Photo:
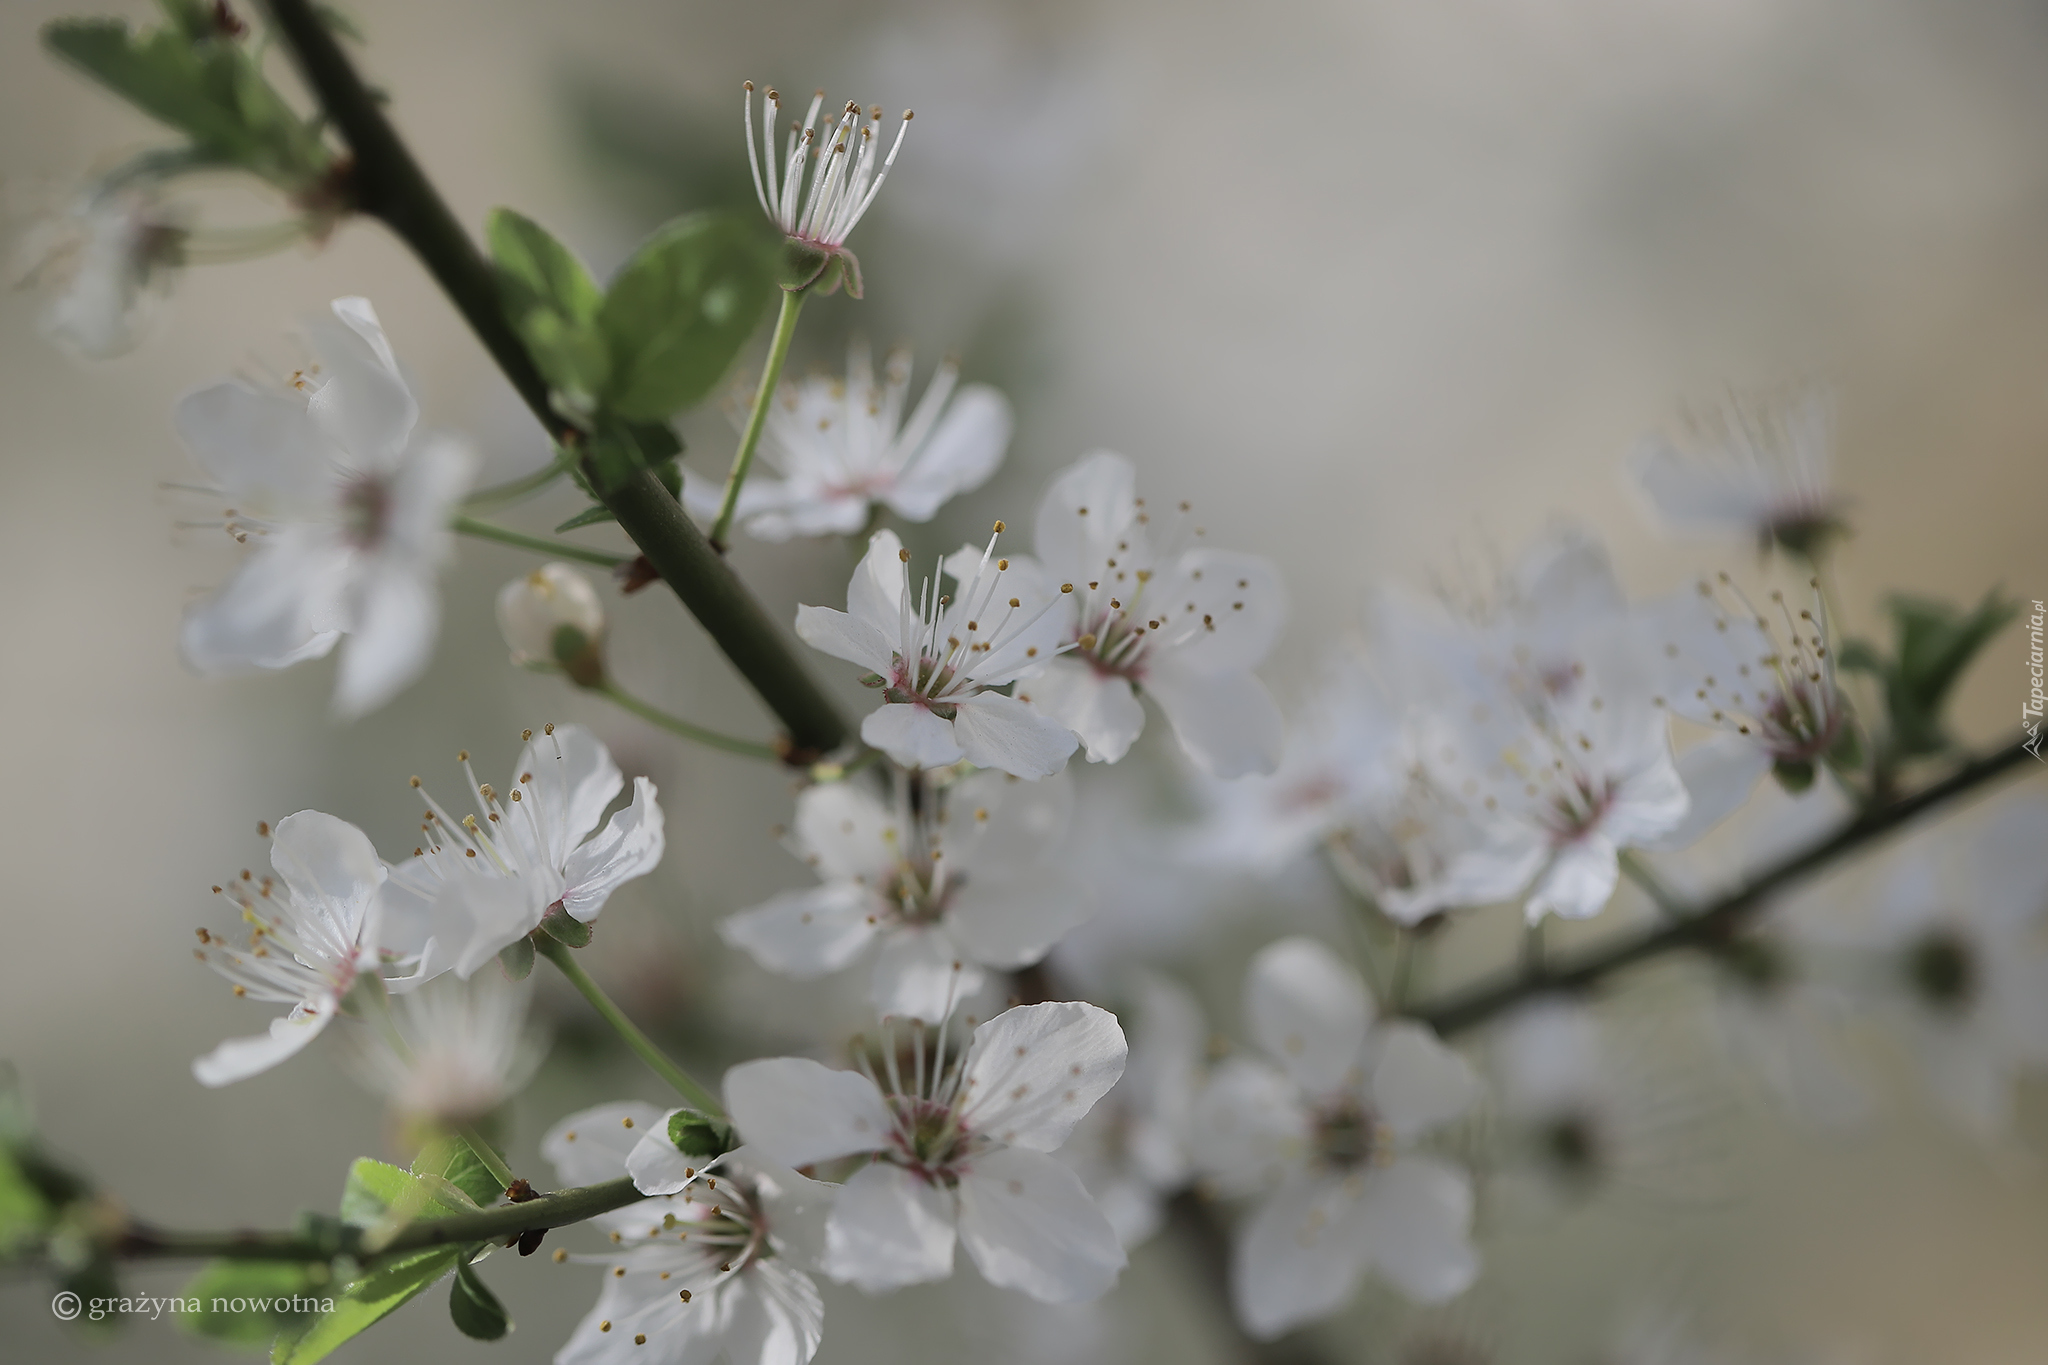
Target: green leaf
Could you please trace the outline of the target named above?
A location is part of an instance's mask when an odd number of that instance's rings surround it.
[[[1949,696],[1970,661],[2017,614],[2017,603],[2003,601],[1994,589],[1972,610],[1967,612],[1940,601],[1896,594],[1886,603],[1893,619],[1896,643],[1894,657],[1880,667],[1891,721],[1890,743],[1901,758],[1939,753],[1950,745],[1942,721]]]
[[[686,214],[663,227],[638,249],[611,283],[598,318],[611,350],[612,374],[603,396],[605,408],[630,421],[660,421],[710,396],[755,328],[773,292],[778,238],[770,237],[755,219],[724,213]]]
[[[567,519],[554,528],[557,534],[586,526],[616,521],[615,515],[601,503],[593,506]]]
[[[496,1203],[504,1194],[497,1178],[486,1168],[466,1141],[460,1138],[450,1137],[440,1139],[429,1145],[412,1164],[411,1173],[420,1177],[436,1177],[446,1180],[477,1206],[488,1207]],[[527,943],[529,962],[531,958],[531,942],[521,939]]]
[[[281,1332],[301,1328],[320,1310],[322,1301],[333,1302],[332,1274],[324,1264],[300,1265],[285,1262],[218,1260],[208,1263],[180,1292],[180,1298],[198,1303],[198,1311],[178,1311],[181,1326],[194,1333],[233,1345],[252,1346],[268,1344]]]
[[[490,1341],[501,1339],[511,1330],[512,1324],[502,1304],[467,1264],[458,1264],[451,1290],[450,1315],[457,1328],[465,1335],[474,1339]]]
[[[349,1168],[339,1209],[343,1222],[356,1227],[369,1227],[378,1222],[392,1206],[413,1196],[418,1183],[407,1170],[369,1158],[358,1158]]]
[[[416,1296],[457,1266],[463,1257],[462,1247],[434,1247],[399,1259],[355,1279],[336,1300],[334,1308],[309,1322],[302,1331],[287,1330],[279,1336],[270,1356],[274,1365],[312,1365]]]
[[[593,936],[592,926],[569,915],[558,903],[544,915],[539,927],[557,941],[573,948],[579,948],[589,945]]]
[[[6,1150],[0,1148],[0,1260],[15,1256],[38,1246],[46,1236],[53,1215],[48,1203]]]
[[[731,1126],[692,1110],[680,1110],[669,1117],[668,1136],[672,1144],[685,1154],[708,1160],[735,1149],[738,1145],[736,1134]]]
[[[604,296],[575,255],[535,222],[508,208],[493,209],[487,223],[487,238],[508,308],[515,317],[542,306],[570,321],[587,322],[595,321]]]

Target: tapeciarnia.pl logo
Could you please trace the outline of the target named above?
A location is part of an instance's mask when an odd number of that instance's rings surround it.
[[[2037,760],[2048,761],[2042,753],[2044,708],[2048,708],[2048,695],[2044,695],[2044,618],[2048,618],[2048,610],[2041,599],[2032,601],[2032,613],[2029,619],[2029,642],[2028,665],[2031,682],[2029,696],[2023,704],[2022,723],[2028,737],[2024,746]]]

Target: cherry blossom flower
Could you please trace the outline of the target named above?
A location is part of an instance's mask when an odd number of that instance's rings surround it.
[[[235,540],[256,543],[238,572],[218,593],[187,612],[180,642],[187,664],[207,675],[282,668],[327,654],[347,635],[333,705],[350,719],[381,706],[425,670],[439,626],[438,571],[452,551],[450,516],[475,475],[475,457],[453,439],[414,433],[419,410],[368,300],[343,297],[332,304],[334,318],[309,324],[320,364],[294,377],[292,392],[269,392],[235,379],[191,394],[177,406],[179,435],[230,505],[226,523]]]
[[[1053,1304],[1087,1301],[1107,1292],[1126,1262],[1115,1233],[1072,1170],[1050,1156],[1123,1072],[1127,1046],[1114,1015],[1084,1002],[1017,1006],[977,1028],[963,1058],[948,1052],[944,1023],[926,1056],[924,1026],[912,1024],[914,1059],[906,1069],[890,1037],[882,1050],[884,1087],[860,1051],[864,1072],[834,1071],[808,1059],[778,1058],[745,1063],[726,1073],[726,1106],[746,1143],[793,1167],[863,1155],[872,1157],[844,1183],[826,1226],[825,1273],[873,1293],[950,1276],[957,1239],[989,1282]]]
[[[723,921],[720,935],[771,971],[807,980],[842,969],[875,944],[871,997],[877,1014],[939,1021],[962,998],[981,988],[987,970],[1012,971],[1036,963],[1084,915],[1088,903],[1063,878],[1057,853],[1068,823],[1072,790],[1062,774],[1032,784],[999,772],[982,772],[942,785],[928,786],[913,806],[913,776],[896,775],[893,804],[851,781],[810,787],[798,797],[793,847],[824,879],[818,887],[781,895]]]
[[[795,625],[797,636],[814,648],[871,670],[864,681],[882,691],[883,704],[862,722],[861,739],[907,768],[942,768],[962,761],[1031,779],[1059,772],[1077,744],[1066,726],[996,689],[1040,672],[1058,647],[1060,593],[1048,590],[1031,567],[993,558],[995,536],[980,553],[967,547],[945,560],[913,599],[905,566],[911,558],[893,531],[877,531],[848,586],[847,611],[800,605]],[[974,563],[971,575],[954,570],[958,598],[940,591],[947,563]]]
[[[1277,570],[1263,557],[1188,544],[1205,529],[1187,525],[1187,506],[1158,520],[1137,495],[1135,469],[1124,456],[1098,451],[1059,474],[1040,504],[1035,530],[1038,559],[1050,579],[1072,587],[1061,613],[1063,657],[1052,659],[1029,690],[1031,704],[1077,732],[1091,762],[1114,762],[1122,758],[1145,726],[1140,691],[1158,703],[1187,754],[1205,771],[1224,778],[1275,771],[1283,751],[1283,722],[1271,695],[1253,672],[1270,651],[1286,618],[1286,598]]]
[[[853,344],[844,380],[818,375],[783,387],[767,416],[760,455],[782,478],[753,477],[743,488],[737,507],[737,519],[757,540],[784,541],[794,537],[860,533],[875,512],[884,507],[908,522],[926,523],[950,498],[983,485],[1003,460],[1015,424],[1009,403],[999,391],[985,384],[958,385],[958,365],[949,360],[940,365],[915,407],[905,414],[912,372],[910,351],[900,348],[888,354],[878,383],[866,344]],[[685,471],[685,500],[694,512],[709,518],[717,513],[722,491]]]
[[[733,1365],[806,1365],[821,1340],[824,1310],[808,1269],[822,1247],[822,1228],[833,1190],[777,1164],[755,1149],[743,1148],[707,1162],[665,1193],[593,1219],[614,1244],[604,1255],[577,1255],[570,1260],[607,1267],[597,1303],[554,1357],[556,1365],[607,1365],[612,1362],[706,1365],[723,1358]],[[560,1120],[543,1139],[542,1148],[564,1185],[584,1185],[619,1177],[634,1167],[681,1157],[667,1136],[670,1116],[652,1106],[630,1102],[597,1106]]]
[[[897,156],[913,114],[907,109],[886,158],[880,158],[878,135],[883,114],[880,105],[869,110],[864,121],[860,105],[849,101],[835,120],[817,125],[825,96],[818,90],[801,123],[790,126],[779,175],[775,153],[776,126],[781,109],[779,92],[769,87],[762,105],[760,147],[755,149],[752,81],[746,81],[743,111],[749,160],[758,201],[767,216],[796,244],[816,254],[816,268],[795,287],[808,287],[824,279],[827,293],[843,280],[851,297],[863,296],[859,260],[843,244],[873,202]],[[840,278],[826,276],[835,264],[843,269]]]
[[[573,629],[583,642],[582,649],[599,645],[606,630],[606,616],[601,600],[588,578],[568,564],[546,563],[504,585],[496,600],[496,617],[516,666],[557,663],[559,632],[565,628]]]
[[[1366,1270],[1373,1270],[1411,1298],[1434,1303],[1462,1293],[1478,1275],[1478,1257],[1467,1239],[1474,1205],[1466,1173],[1415,1148],[1418,1139],[1465,1113],[1478,1097],[1478,1081],[1465,1061],[1417,1023],[1395,1020],[1374,1025],[1372,1001],[1356,973],[1315,940],[1290,937],[1271,944],[1252,959],[1245,987],[1245,1021],[1266,1058],[1233,1057],[1218,1065],[1194,1108],[1193,1155],[1197,1166],[1223,1194],[1272,1190],[1235,1242],[1231,1271],[1233,1307],[1248,1332],[1265,1340],[1334,1312],[1352,1296]]]
[[[329,1026],[360,974],[378,971],[379,890],[388,874],[366,835],[350,824],[320,812],[304,811],[280,820],[272,834],[271,859],[277,880],[245,873],[215,891],[234,901],[251,930],[246,948],[235,948],[223,937],[201,928],[196,956],[231,981],[236,995],[291,1006],[290,1014],[274,1019],[267,1034],[227,1041],[194,1063],[194,1075],[204,1086],[219,1087],[265,1071],[298,1052]]]
[[[545,1054],[544,1038],[527,1024],[532,989],[499,973],[482,973],[467,981],[444,975],[393,1002],[395,1038],[378,1029],[357,1030],[348,1057],[353,1074],[371,1090],[384,1096],[406,1122],[446,1130],[478,1122],[495,1112],[525,1086]]]
[[[33,235],[24,254],[30,256],[25,281],[49,291],[41,322],[46,335],[84,359],[107,359],[128,352],[139,342],[159,305],[169,295],[184,265],[189,234],[185,219],[165,202],[159,178],[146,175],[115,175],[90,184],[63,215]]]
[[[515,775],[502,792],[477,781],[465,750],[459,756],[468,790],[479,800],[479,813],[456,819],[414,777],[411,783],[426,806],[421,841],[411,858],[393,867],[384,898],[387,916],[386,946],[412,968],[393,988],[405,990],[450,969],[466,979],[558,908],[579,923],[593,922],[617,886],[654,870],[665,848],[664,818],[653,782],[635,777],[632,802],[597,831],[605,811],[624,787],[624,779],[603,743],[580,725],[549,725],[538,736],[528,730]]]
[[[1644,441],[1633,458],[1634,476],[1660,515],[1674,527],[1691,530],[1721,530],[1751,533],[1765,549],[1775,544],[1811,560],[1843,529],[1841,500],[1830,489],[1830,467],[1834,437],[1834,400],[1827,388],[1812,385],[1771,401],[1755,402],[1732,398],[1713,412],[1693,420],[1681,442],[1660,435]]]

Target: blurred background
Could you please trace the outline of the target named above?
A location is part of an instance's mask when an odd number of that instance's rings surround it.
[[[869,4],[351,0],[364,64],[433,178],[473,230],[493,205],[517,205],[607,272],[668,215],[711,202],[750,202],[737,109],[741,78],[918,111],[899,166],[856,237],[869,295],[810,307],[793,366],[839,366],[849,336],[915,343],[922,373],[945,352],[1013,398],[1018,436],[999,476],[911,538],[925,554],[1003,517],[1024,525],[1050,472],[1101,446],[1131,455],[1152,494],[1194,501],[1216,542],[1273,556],[1290,582],[1293,622],[1266,675],[1286,706],[1379,582],[1471,577],[1563,517],[1603,536],[1633,594],[1659,593],[1703,570],[1754,571],[1754,547],[1660,534],[1621,469],[1640,436],[1735,386],[1819,376],[1840,393],[1839,474],[1856,532],[1839,559],[1850,627],[1874,628],[1881,593],[2048,595],[2048,9],[2010,0],[1528,0]],[[714,937],[715,919],[808,878],[769,833],[790,811],[786,776],[678,742],[506,661],[490,599],[531,557],[472,540],[445,582],[446,622],[432,671],[390,707],[348,727],[327,720],[332,662],[226,683],[189,676],[174,653],[180,609],[232,571],[234,547],[164,484],[191,474],[168,421],[179,395],[235,369],[282,370],[291,325],[341,293],[371,296],[435,426],[467,433],[502,478],[547,458],[538,430],[406,250],[373,224],[347,223],[324,248],[189,273],[139,350],[89,367],[41,338],[32,294],[0,295],[0,716],[7,721],[0,857],[10,875],[0,967],[0,1052],[22,1068],[50,1143],[170,1225],[282,1224],[297,1207],[331,1207],[350,1157],[395,1154],[395,1136],[326,1050],[219,1093],[191,1080],[190,1058],[256,1021],[187,951],[194,925],[219,922],[208,885],[266,856],[254,825],[309,806],[339,814],[395,848],[415,822],[408,775],[451,783],[464,746],[486,778],[510,768],[521,726],[578,719],[660,784],[672,839],[664,867],[614,900],[590,960],[621,999],[707,1068],[856,1026],[861,972],[820,991],[767,978]],[[1591,1362],[1659,1313],[1744,1360],[2009,1365],[2048,1359],[2048,1096],[2026,1095],[2016,1140],[1991,1150],[1944,1129],[1899,1085],[1880,1124],[1848,1140],[1802,1133],[1749,1093],[1684,1030],[1640,1029],[1654,1071],[1684,1083],[1698,1122],[1653,1175],[1603,1197],[1536,1209],[1486,1203],[1481,1288],[1421,1323],[1376,1290],[1314,1333],[1345,1358],[1394,1361],[1417,1330],[1473,1340],[1505,1362]],[[987,1289],[965,1265],[952,1283],[875,1300],[828,1286],[824,1362],[894,1359],[1232,1361],[1225,1313],[1166,1237],[1141,1250],[1117,1295],[1085,1310],[1045,1310]],[[148,9],[11,0],[0,11],[0,191],[15,230],[121,155],[160,139],[148,123],[44,56],[35,33],[52,16]],[[1244,952],[1293,927],[1327,928],[1317,887],[1162,884],[1145,904],[1106,908],[1102,950],[1174,969],[1202,989],[1214,1029],[1231,1034]],[[433,1293],[336,1360],[547,1359],[595,1295],[595,1270],[497,1257],[491,1274],[519,1329],[496,1347],[460,1338]],[[670,596],[607,594],[618,675],[658,704],[735,733],[766,734],[770,722]],[[557,1050],[514,1114],[513,1164],[538,1169],[537,1135],[571,1107],[660,1091],[594,1034],[579,1001],[548,997]],[[8,1360],[216,1359],[218,1350],[146,1321],[96,1345],[52,1321],[42,1281],[0,1283],[0,1337]],[[838,541],[772,547],[741,539],[735,561],[775,612],[838,599],[856,551]],[[1967,678],[1956,715],[1966,739],[2006,735],[2026,679],[2012,630]],[[1131,769],[1083,773],[1097,800],[1155,807],[1175,770],[1153,724]],[[683,423],[693,468],[722,470],[733,432],[710,408]],[[579,506],[561,490],[505,519],[542,532]],[[136,1288],[174,1293],[181,1271],[145,1269]],[[1611,1008],[1660,1017],[1632,987]],[[1199,945],[1171,927],[1220,925]]]

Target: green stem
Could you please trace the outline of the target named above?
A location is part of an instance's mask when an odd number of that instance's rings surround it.
[[[1411,984],[1415,954],[1415,932],[1406,926],[1397,926],[1393,962],[1387,996],[1391,1010],[1399,1012],[1404,1006]]]
[[[693,1106],[707,1115],[722,1117],[724,1112],[716,1097],[692,1078],[635,1025],[587,974],[576,960],[572,949],[543,933],[535,936],[537,950],[551,961],[643,1061]]]
[[[578,437],[551,409],[546,381],[504,316],[495,273],[419,167],[310,0],[266,0],[275,32],[293,54],[308,87],[354,156],[348,183],[354,208],[381,221],[412,248],[549,434],[561,445],[571,446]],[[825,753],[842,744],[848,727],[836,707],[807,675],[787,639],[650,469],[644,469],[600,493],[617,522],[783,724],[797,748]]]
[[[530,535],[494,525],[466,515],[457,515],[451,525],[459,533],[551,556],[614,569],[630,561],[631,557],[584,547],[543,537]]]
[[[626,692],[607,677],[591,688],[624,709],[661,728],[694,742],[739,755],[771,761],[779,761],[780,755],[774,745],[724,735],[670,714]]]
[[[779,381],[806,294],[805,290],[784,290],[767,360],[758,385],[753,405],[724,487],[721,504],[709,536],[711,547],[721,553],[726,549],[741,490],[749,473]]]
[[[464,499],[461,506],[471,512],[507,505],[547,486],[567,472],[563,459],[558,458],[542,468],[528,475],[473,492]]]
[[[1687,918],[1692,913],[1684,900],[1675,894],[1635,850],[1624,850],[1619,856],[1620,870],[1647,895],[1668,918],[1675,920]]]

